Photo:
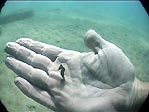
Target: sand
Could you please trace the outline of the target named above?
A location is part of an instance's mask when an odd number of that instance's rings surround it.
[[[124,5],[121,5],[122,9],[118,12],[115,8],[120,8],[120,4],[116,4],[114,10],[110,4],[103,6],[103,3],[87,3],[69,2],[71,3],[62,2],[34,3],[31,4],[27,2],[24,4],[15,2],[8,2],[4,8],[0,18],[5,18],[5,23],[3,25],[1,22],[0,47],[0,63],[1,61],[0,70],[0,98],[7,108],[9,112],[49,112],[49,109],[37,103],[31,99],[27,97],[15,86],[14,81],[16,75],[5,66],[5,61],[6,55],[4,52],[5,44],[10,41],[15,41],[19,38],[25,37],[40,41],[67,49],[76,50],[82,52],[86,52],[90,51],[84,44],[83,40],[85,32],[89,29],[94,29],[98,33],[105,39],[115,44],[122,49],[124,53],[128,56],[132,63],[134,64],[136,72],[136,76],[140,79],[144,81],[149,81],[149,43],[149,27],[148,29],[149,22],[147,17],[141,7],[139,3],[132,3],[127,7],[130,8],[135,4],[130,13],[128,8],[127,11],[122,10]],[[19,14],[28,11],[31,13],[26,13],[26,18],[24,19],[20,18]],[[11,20],[7,18],[11,18]],[[19,19],[15,19],[18,17]]]

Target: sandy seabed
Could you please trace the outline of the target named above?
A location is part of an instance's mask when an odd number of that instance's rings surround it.
[[[133,19],[123,18],[118,16],[116,17],[104,15],[104,12],[98,13],[100,12],[84,12],[78,9],[78,10],[68,7],[63,8],[58,6],[56,7],[52,7],[38,11],[33,9],[25,8],[27,9],[13,11],[2,13],[1,17],[1,21],[0,48],[0,55],[1,53],[0,62],[1,62],[0,69],[0,98],[7,108],[9,112],[49,112],[49,109],[37,103],[31,99],[27,97],[15,86],[14,81],[16,75],[5,66],[5,61],[6,55],[4,52],[5,44],[10,41],[16,41],[16,39],[24,37],[30,38],[35,40],[40,41],[60,47],[67,49],[76,50],[81,52],[85,52],[90,51],[85,45],[83,40],[85,32],[89,29],[94,29],[98,33],[105,39],[115,44],[122,49],[124,53],[128,56],[132,63],[134,64],[136,72],[136,76],[142,80],[149,81],[149,68],[148,70],[149,64],[149,39],[148,34],[149,36],[148,28],[146,31],[138,25]],[[21,15],[27,18],[20,18],[19,14],[23,14],[24,13],[27,15]]]

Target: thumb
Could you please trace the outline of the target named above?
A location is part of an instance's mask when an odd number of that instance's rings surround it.
[[[91,49],[96,53],[94,54],[97,54],[99,50],[103,48],[107,43],[107,41],[105,40],[93,30],[91,29],[89,30],[85,33],[85,36],[84,41],[87,47]]]

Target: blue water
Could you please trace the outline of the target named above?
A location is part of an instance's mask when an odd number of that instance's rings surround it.
[[[43,112],[48,112],[49,110],[39,105],[32,101],[28,101],[28,99],[24,99],[23,95],[16,88],[13,82],[16,75],[13,73],[6,67],[4,62],[6,55],[4,52],[5,44],[10,41],[14,41],[21,37],[27,37],[36,40],[55,45],[63,48],[75,50],[82,52],[86,51],[90,51],[84,44],[83,40],[85,32],[89,29],[94,29],[98,33],[104,38],[120,47],[134,65],[136,70],[136,76],[142,80],[149,81],[149,68],[148,70],[149,62],[149,17],[142,6],[138,1],[115,1],[85,2],[70,1],[72,2],[65,1],[49,2],[35,1],[37,2],[29,1],[8,1],[2,11],[0,18],[1,31],[0,36],[0,56],[1,54],[0,61],[1,62],[0,69],[0,98],[6,99],[4,100],[9,106],[10,112],[14,112],[17,106],[18,112],[22,111],[29,111],[28,105],[33,105],[37,106],[35,111],[38,112],[45,111]],[[10,96],[13,94],[15,98],[17,94],[20,99],[23,98],[22,102],[20,100],[16,101],[16,98],[12,99],[10,100],[8,96]],[[17,104],[16,102],[21,102],[21,103]],[[16,93],[13,93],[15,89]],[[26,103],[22,103],[24,101]]]
[[[2,53],[6,42],[10,41],[14,41],[20,37],[27,37],[35,39],[40,41],[47,42],[50,44],[58,45],[60,47],[67,48],[80,51],[84,51],[88,50],[84,45],[83,40],[84,34],[88,29],[92,29],[96,30],[99,34],[109,41],[113,42],[121,48],[127,53],[126,55],[130,57],[133,63],[138,66],[141,63],[144,55],[139,53],[144,51],[148,52],[148,46],[146,42],[149,40],[148,36],[149,28],[149,18],[147,14],[139,1],[119,1],[121,2],[116,1],[84,2],[70,1],[72,2],[65,1],[47,2],[35,1],[37,2],[29,1],[11,1],[6,3],[2,11],[1,17],[6,17],[12,15],[8,18],[13,18],[12,21],[7,20],[7,18],[3,20],[5,24],[2,24],[2,33],[1,37],[3,41],[2,42],[2,47],[1,51]],[[26,13],[26,19],[21,19],[23,18],[17,20],[17,16],[25,12],[28,11],[32,12],[32,16]],[[144,53],[147,59],[148,59],[148,53]],[[140,58],[141,56],[142,59],[135,59],[134,56]],[[77,42],[78,46],[74,46]],[[145,70],[147,74],[149,70]],[[142,60],[138,63],[137,60]],[[145,59],[143,63],[146,63]],[[0,60],[3,61],[3,58]],[[127,46],[131,46],[127,48]],[[137,55],[141,55],[140,57]]]
[[[67,12],[71,10],[72,12],[73,10],[75,14],[79,14],[82,16],[87,16],[87,19],[93,19],[96,21],[100,21],[101,18],[100,17],[101,15],[107,18],[112,19],[121,19],[126,21],[133,22],[136,26],[137,27],[143,28],[143,30],[149,30],[149,29],[146,24],[146,23],[149,24],[147,14],[141,4],[137,1],[119,1],[121,2],[115,1],[111,1],[105,2],[107,1],[93,2],[75,2],[77,1],[65,2],[62,1],[58,2],[40,2],[42,1],[34,2],[30,1],[22,2],[24,1],[19,2],[15,1],[17,2],[8,2],[3,10],[2,14],[14,12],[13,11],[24,9],[29,10],[27,9],[34,10],[36,14],[42,11],[50,10],[58,8],[64,9],[63,15],[67,16],[71,16],[72,15],[67,15]],[[45,14],[44,16],[46,16]]]

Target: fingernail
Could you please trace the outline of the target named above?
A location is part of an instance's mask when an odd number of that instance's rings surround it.
[[[5,49],[4,50],[5,52],[11,55],[14,55],[16,53],[20,46],[19,44],[12,42],[8,42],[6,45]]]
[[[12,57],[11,59],[11,57],[7,57],[6,60],[7,62],[11,62]]]
[[[9,48],[14,49],[19,47],[19,44],[13,42],[9,42],[6,44],[6,48]]]
[[[26,44],[31,42],[32,40],[28,38],[21,38],[17,40],[16,43],[21,44]]]
[[[30,88],[29,83],[24,79],[20,77],[17,77],[14,82],[17,87],[24,93],[27,93],[27,90],[31,89]]]
[[[15,66],[14,62],[15,60],[11,57],[7,57],[5,63],[7,66],[7,67],[11,69],[11,68]]]
[[[19,85],[23,85],[23,82],[21,77],[17,77],[14,82],[15,84],[19,86]]]
[[[8,42],[6,45],[7,47],[12,48],[14,45],[14,43],[12,42]]]

